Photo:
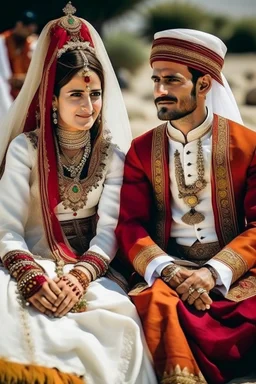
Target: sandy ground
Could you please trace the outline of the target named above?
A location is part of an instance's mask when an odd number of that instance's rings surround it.
[[[153,100],[153,84],[150,78],[152,73],[151,67],[147,63],[134,75],[129,77],[130,89],[123,91],[124,98],[130,119],[133,136],[136,137],[148,130],[161,123],[156,116],[156,109]],[[256,54],[249,54],[245,55],[227,55],[223,71],[231,87],[237,102],[245,125],[252,129],[256,130],[256,106],[248,106],[244,105],[244,102],[246,94],[251,88],[256,87]]]

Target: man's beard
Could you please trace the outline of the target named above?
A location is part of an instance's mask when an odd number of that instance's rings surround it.
[[[180,100],[180,108],[175,108],[173,103],[171,111],[168,107],[164,106],[160,107],[157,112],[157,115],[160,120],[169,120],[167,121],[177,120],[185,117],[192,113],[197,108],[197,104],[196,99],[193,93],[191,91],[191,96]],[[175,102],[179,101],[175,98],[170,96],[164,96],[156,99],[155,102],[156,106],[159,101],[170,101]]]

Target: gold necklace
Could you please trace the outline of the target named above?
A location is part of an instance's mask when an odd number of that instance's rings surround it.
[[[175,173],[179,194],[179,198],[182,198],[185,204],[189,206],[190,211],[183,215],[181,219],[185,223],[189,225],[194,225],[202,222],[205,218],[203,214],[195,210],[195,207],[199,204],[199,200],[197,195],[200,191],[206,187],[207,183],[204,179],[204,162],[202,145],[200,137],[197,144],[198,148],[197,157],[197,174],[198,172],[197,180],[192,184],[186,185],[185,181],[184,172],[181,162],[180,158],[180,154],[177,149],[174,154]]]
[[[61,157],[59,147],[56,136],[54,136],[58,162],[59,188],[60,197],[65,210],[66,209],[70,208],[73,212],[73,216],[77,216],[77,211],[85,206],[87,198],[86,194],[84,192],[83,187],[81,183],[80,178],[83,168],[90,154],[91,146],[84,149],[84,154],[80,163],[74,170],[74,177],[71,172],[71,178],[65,177],[63,169],[64,166],[61,160]]]
[[[60,147],[71,150],[80,149],[86,147],[90,141],[90,134],[89,130],[83,131],[84,130],[78,131],[70,131],[57,127],[56,130],[56,135],[58,136],[58,140]]]
[[[85,162],[90,153],[91,149],[91,147],[90,146],[83,149],[80,149],[76,155],[71,159],[64,153],[63,148],[62,151],[61,156],[65,159],[67,164],[65,164],[62,160],[62,158],[60,158],[60,161],[62,165],[66,170],[70,172],[70,174],[71,178],[76,176],[80,168],[84,166]],[[85,155],[85,151],[87,152],[88,156],[86,155]],[[85,161],[83,159],[85,158],[83,157],[86,156]]]

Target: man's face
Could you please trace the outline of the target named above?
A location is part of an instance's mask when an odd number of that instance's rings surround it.
[[[153,63],[153,72],[152,79],[154,83],[154,96],[158,117],[161,120],[177,120],[189,115],[195,111],[197,107],[196,89],[192,81],[192,75],[188,70],[187,66],[172,62],[164,61],[157,61]]]

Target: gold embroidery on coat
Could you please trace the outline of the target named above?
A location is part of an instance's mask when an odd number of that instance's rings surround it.
[[[222,250],[213,258],[216,260],[218,260],[224,264],[231,269],[233,275],[232,278],[232,283],[236,281],[239,277],[243,276],[248,270],[248,266],[246,262],[242,256],[231,249],[230,248],[226,248]]]
[[[171,368],[169,372],[165,372],[161,380],[160,378],[160,383],[163,384],[207,384],[201,372],[197,375],[192,374],[194,373],[190,373],[187,367],[181,369],[179,365],[174,366],[176,367]]]
[[[256,295],[256,277],[254,276],[248,276],[244,278],[243,278],[235,283],[231,288],[226,296],[226,298],[232,301],[238,302],[247,299]]]
[[[155,244],[150,246],[144,247],[143,248],[140,252],[138,252],[133,262],[134,267],[137,272],[142,276],[144,276],[147,267],[150,262],[155,258],[161,255],[163,255],[163,250],[160,248]]]
[[[217,116],[217,141],[215,141],[213,135],[213,165],[215,169],[213,173],[215,178],[216,190],[216,201],[220,223],[220,230],[224,244],[227,244],[239,234],[236,214],[234,208],[235,207],[233,186],[231,182],[231,173],[229,161],[229,127],[226,119]]]
[[[152,144],[152,182],[155,193],[155,197],[157,210],[156,227],[156,240],[160,247],[164,248],[165,244],[165,218],[166,214],[165,203],[165,190],[164,167],[164,159],[165,151],[164,153],[165,144],[166,124],[163,124],[154,129],[153,133]]]

